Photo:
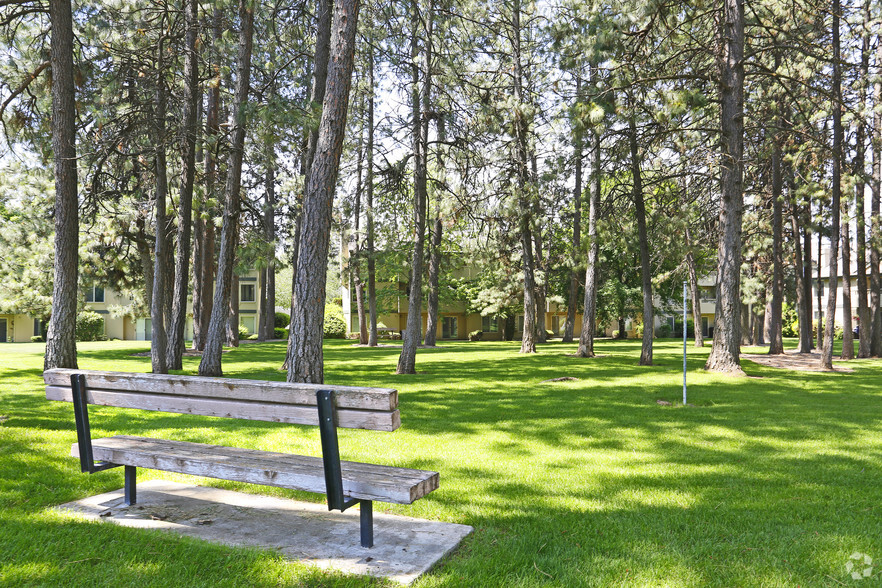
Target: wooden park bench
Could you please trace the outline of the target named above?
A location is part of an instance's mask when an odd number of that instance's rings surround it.
[[[397,391],[393,389],[320,385],[205,377],[60,369],[51,369],[44,372],[47,399],[73,402],[78,441],[71,449],[72,456],[80,458],[82,472],[93,473],[124,465],[124,499],[128,505],[136,503],[136,468],[140,467],[327,494],[328,510],[344,510],[360,502],[360,530],[362,547],[373,547],[372,501],[409,504],[439,487],[438,472],[341,461],[336,427],[392,431],[400,426]],[[319,426],[323,454],[321,458],[197,443],[121,435],[91,440],[88,415],[88,404],[177,413]]]

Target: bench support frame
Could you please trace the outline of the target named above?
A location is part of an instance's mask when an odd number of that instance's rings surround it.
[[[344,495],[342,479],[342,473],[336,424],[336,408],[333,390],[319,390],[316,394],[319,419],[319,423],[328,509],[344,511],[355,504],[360,503],[360,537],[362,547],[368,548],[373,547],[373,516],[372,501],[349,498]]]
[[[321,390],[316,393],[327,500],[329,510],[345,510],[360,503],[360,539],[362,547],[369,548],[374,545],[373,528],[373,502],[344,496],[337,429],[337,420],[334,394],[333,390]],[[88,414],[87,389],[85,374],[72,374],[71,385],[81,467],[83,473],[93,473],[123,466],[109,462],[96,462],[94,459]],[[136,467],[125,465],[124,470],[124,498],[127,505],[136,504]]]

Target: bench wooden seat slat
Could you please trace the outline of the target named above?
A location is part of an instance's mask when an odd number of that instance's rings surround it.
[[[330,389],[334,391],[337,408],[355,408],[365,410],[390,411],[398,409],[397,390],[385,388],[356,387],[237,379],[229,378],[157,374],[141,374],[56,368],[44,372],[45,383],[49,386],[70,387],[70,375],[75,374],[85,374],[91,389],[112,390],[192,397],[223,398],[239,400],[245,399],[273,403],[316,406],[316,392],[321,389]]]
[[[197,443],[128,436],[116,436],[92,440],[94,459],[125,465],[266,485],[323,493],[326,489],[321,458]],[[439,487],[439,477],[437,472],[352,462],[341,461],[344,494],[353,498],[403,504],[409,504]],[[74,444],[71,451],[72,456],[79,456],[78,445]]]
[[[121,391],[88,388],[86,396],[88,404],[217,417],[235,418],[307,425],[318,425],[318,414],[315,406],[271,403],[248,399],[244,400],[198,397],[187,397],[164,394]],[[337,425],[341,427],[388,431],[395,431],[400,425],[400,414],[398,410],[388,411],[377,411],[346,409],[337,409]],[[71,387],[46,386],[46,397],[50,400],[73,402],[73,395]]]

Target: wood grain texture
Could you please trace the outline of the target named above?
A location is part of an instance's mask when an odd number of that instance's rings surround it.
[[[129,436],[117,436],[93,440],[94,459],[119,464],[180,473],[323,493],[325,489],[323,466],[320,458],[188,442],[162,440]],[[409,504],[439,487],[439,476],[437,472],[352,462],[341,461],[344,495],[354,498],[404,504]],[[78,447],[75,443],[70,451],[73,456],[79,457]]]
[[[49,386],[70,387],[70,375],[80,373],[86,375],[87,387],[96,389],[225,399],[229,399],[312,406],[316,406],[316,392],[323,389],[334,390],[337,408],[353,408],[363,410],[391,411],[398,408],[398,395],[396,390],[387,388],[356,387],[208,377],[156,374],[132,373],[68,369],[53,369],[44,371],[44,381]]]
[[[255,401],[182,396],[157,393],[146,393],[88,388],[86,397],[89,404],[185,414],[309,425],[319,425],[317,407]],[[348,409],[337,409],[337,427],[387,431],[395,431],[400,425],[400,411],[367,411]],[[71,387],[46,386],[46,397],[50,400],[73,402]]]

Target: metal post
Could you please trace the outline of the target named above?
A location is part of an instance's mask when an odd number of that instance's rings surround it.
[[[361,546],[367,548],[373,547],[374,542],[373,535],[373,516],[372,501],[360,501],[360,526]]]
[[[342,485],[342,475],[335,419],[334,394],[332,390],[319,390],[317,394],[319,421],[327,499],[329,510],[344,510],[344,501]]]
[[[70,376],[77,434],[77,440],[81,465],[81,472],[90,474],[93,470],[94,465],[90,435],[87,402],[85,397],[86,391],[86,382],[84,374],[73,374]]]
[[[687,375],[687,293],[688,293],[686,280],[683,283],[683,405],[687,405],[687,383],[686,379]],[[694,325],[694,328],[699,328],[699,325]]]
[[[132,505],[136,503],[136,467],[126,465],[124,468],[124,487],[125,503],[128,505]]]

